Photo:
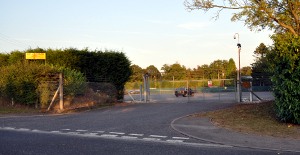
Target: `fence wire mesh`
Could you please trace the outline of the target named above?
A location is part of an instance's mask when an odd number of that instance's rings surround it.
[[[181,102],[183,103],[207,101],[230,101],[235,102],[237,101],[236,86],[236,81],[233,79],[225,79],[203,80],[157,80],[153,80],[149,79],[150,87],[150,102]],[[126,84],[126,89],[124,97],[125,101],[134,102],[144,102],[145,94],[143,88],[143,82],[132,82]],[[251,87],[259,97],[268,100],[273,100],[274,98],[270,87],[266,88],[262,87]],[[186,89],[190,89],[195,93],[192,95],[180,95],[179,94],[177,98],[175,94],[176,89],[182,89],[180,88]],[[243,87],[242,98],[243,101],[250,101],[250,94],[249,89]],[[258,99],[254,98],[254,101]]]

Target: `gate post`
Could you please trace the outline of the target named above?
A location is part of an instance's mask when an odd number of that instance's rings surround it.
[[[148,100],[149,102],[149,94],[150,96],[149,87],[149,74],[147,73],[143,75],[144,85],[144,100],[146,104],[147,102]]]

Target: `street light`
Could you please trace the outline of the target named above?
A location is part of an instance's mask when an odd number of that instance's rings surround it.
[[[241,45],[239,41],[239,34],[237,33],[234,34],[234,38],[235,40],[237,35],[238,43],[237,42],[238,51],[238,62],[239,60],[238,64],[239,63],[238,67],[237,78],[237,101],[240,102],[241,102],[242,94],[241,85],[241,81],[240,66],[240,59]]]

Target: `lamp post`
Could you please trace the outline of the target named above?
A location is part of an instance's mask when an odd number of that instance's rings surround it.
[[[237,79],[237,101],[240,102],[241,102],[242,94],[241,85],[241,81],[240,66],[240,59],[241,45],[239,41],[239,34],[237,33],[234,34],[234,39],[236,39],[237,37],[238,41],[237,45],[238,49],[238,62],[239,60],[238,64],[239,62],[238,66]]]

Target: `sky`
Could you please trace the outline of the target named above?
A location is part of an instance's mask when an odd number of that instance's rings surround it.
[[[216,15],[216,11],[205,12],[198,10],[188,12],[183,4],[184,0],[153,0],[149,1],[135,0],[0,0],[0,53],[9,53],[15,50],[23,51],[30,48],[50,48],[54,49],[75,48],[80,49],[87,48],[92,51],[97,50],[113,50],[125,53],[128,58],[132,63],[144,68],[153,65],[160,69],[165,64],[172,65],[170,64],[178,63],[192,69],[205,64],[209,64],[216,60],[228,60],[232,57],[237,64],[238,62],[238,51],[237,44],[238,40],[233,37],[237,32],[242,46],[240,58],[241,63],[241,67],[250,66],[254,61],[253,52],[260,43],[267,45],[272,45],[272,41],[269,36],[273,33],[266,30],[258,32],[251,31],[241,22],[231,22],[232,11],[223,10],[218,20],[211,19]]]

